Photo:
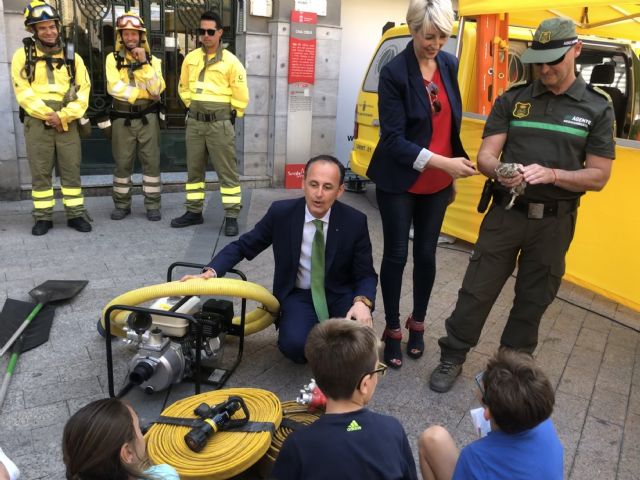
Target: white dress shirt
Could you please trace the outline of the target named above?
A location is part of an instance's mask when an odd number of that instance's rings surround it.
[[[301,247],[299,264],[295,286],[301,289],[311,289],[311,263],[312,245],[316,230],[313,220],[317,220],[310,212],[305,204],[305,219]],[[328,225],[331,209],[320,219],[323,223],[323,232],[325,240],[325,249],[326,247]]]

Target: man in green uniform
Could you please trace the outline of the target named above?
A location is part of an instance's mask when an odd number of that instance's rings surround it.
[[[117,47],[115,52],[107,56],[106,65],[107,87],[108,92],[113,98],[112,121],[112,148],[115,164],[113,184],[113,197],[115,208],[111,214],[111,220],[121,220],[131,213],[132,185],[131,177],[136,150],[141,161],[143,174],[142,188],[147,217],[151,221],[161,220],[160,208],[161,192],[160,161],[160,134],[158,118],[158,103],[165,88],[160,59],[151,55],[145,27],[142,18],[134,12],[127,12],[116,19]]]
[[[202,211],[205,195],[205,176],[207,157],[211,159],[219,179],[221,199],[225,212],[225,235],[234,236],[238,234],[237,218],[241,208],[241,191],[236,164],[234,118],[243,116],[249,100],[245,69],[237,58],[225,48],[221,41],[223,31],[220,17],[215,12],[204,12],[201,17],[198,32],[202,47],[191,52],[186,56],[182,65],[179,87],[179,94],[188,109],[186,132],[186,142],[188,177],[186,185],[186,214],[171,220],[171,226],[177,228],[203,223]]]
[[[582,48],[572,21],[564,18],[553,18],[542,22],[536,31],[532,45],[520,58],[525,63],[533,63],[539,78],[530,84],[513,88],[497,99],[486,124],[477,164],[484,175],[497,180],[492,207],[485,217],[453,312],[446,322],[446,336],[440,338],[441,361],[431,375],[429,388],[438,392],[449,391],[461,371],[468,351],[477,344],[486,319],[505,282],[518,264],[514,302],[501,338],[501,346],[530,353],[536,349],[540,319],[558,291],[565,268],[565,255],[573,237],[580,195],[588,191],[600,191],[608,181],[615,153],[613,108],[606,94],[588,85],[575,72],[575,61]],[[523,192],[512,201],[512,189]]]
[[[53,225],[52,219],[55,202],[52,180],[53,166],[57,164],[61,180],[61,190],[68,226],[82,232],[90,232],[92,228],[85,218],[86,214],[81,187],[80,167],[81,159],[81,147],[78,124],[82,119],[88,106],[90,83],[82,58],[77,54],[68,59],[60,35],[60,17],[53,7],[40,0],[34,0],[24,9],[25,27],[34,37],[25,39],[25,45],[17,50],[12,58],[11,73],[14,91],[24,119],[24,131],[27,156],[31,172],[34,226],[31,234],[38,236],[46,234]]]

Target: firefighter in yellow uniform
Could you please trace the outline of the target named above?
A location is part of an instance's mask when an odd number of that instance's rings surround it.
[[[52,171],[56,162],[61,176],[61,188],[68,226],[82,232],[91,232],[91,225],[87,222],[80,177],[81,147],[78,124],[88,107],[90,88],[90,81],[82,58],[77,55],[67,59],[65,48],[60,36],[60,18],[58,12],[45,2],[34,0],[24,9],[25,27],[34,37],[24,39],[24,45],[14,53],[11,65],[11,75],[17,102],[21,109],[21,115],[24,119],[24,131],[28,162],[31,170],[34,225],[32,229],[32,235],[44,235],[53,227],[52,216],[55,203],[52,181]]]
[[[186,145],[188,176],[186,187],[186,214],[172,220],[171,226],[178,228],[203,223],[202,211],[205,195],[205,176],[207,157],[211,160],[219,178],[222,203],[225,211],[225,235],[234,236],[238,234],[237,218],[241,208],[241,192],[235,154],[235,135],[233,123],[235,116],[242,117],[249,101],[246,72],[240,61],[221,44],[223,30],[220,18],[215,12],[206,12],[201,15],[198,33],[202,47],[191,52],[183,60],[179,85],[179,94],[188,109],[186,132]]]
[[[106,62],[107,92],[113,97],[112,122],[112,149],[115,165],[113,184],[113,197],[115,208],[111,214],[111,219],[119,221],[131,213],[131,193],[132,183],[131,176],[137,151],[142,166],[143,176],[142,188],[147,217],[151,221],[161,220],[160,207],[161,188],[160,165],[160,134],[158,114],[160,96],[165,88],[160,59],[151,55],[143,20],[134,12],[127,12],[116,19],[117,47],[113,54],[108,55]]]

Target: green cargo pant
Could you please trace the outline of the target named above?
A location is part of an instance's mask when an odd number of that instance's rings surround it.
[[[565,271],[565,256],[573,237],[577,216],[575,205],[565,208],[559,207],[558,215],[550,216],[540,219],[529,219],[526,213],[514,210],[505,210],[504,205],[494,204],[484,219],[458,297],[456,307],[445,323],[447,336],[440,338],[441,360],[460,364],[465,361],[467,352],[478,343],[483,327],[493,305],[517,263],[518,269],[515,285],[515,298],[500,341],[502,346],[530,353],[537,347],[539,323],[547,307],[554,299]],[[562,206],[567,206],[571,202],[562,202]]]
[[[147,125],[144,125],[142,119],[135,119],[129,120],[130,126],[124,124],[128,121],[123,118],[117,118],[112,121],[112,149],[115,165],[113,184],[113,198],[116,208],[131,209],[131,192],[132,184],[131,177],[137,150],[142,168],[143,176],[142,188],[144,197],[144,205],[147,210],[153,210],[160,209],[161,197],[160,154],[160,132],[158,118],[156,113],[146,114]]]
[[[35,220],[52,220],[53,209],[55,205],[54,192],[52,186],[52,172],[56,162],[61,179],[61,188],[66,215],[68,219],[85,215],[84,200],[81,189],[80,167],[81,159],[81,145],[76,121],[70,122],[68,131],[60,133],[53,128],[46,128],[43,121],[29,116],[25,116],[24,123],[24,131],[27,155],[32,177],[32,197],[34,205],[33,216]]]
[[[237,218],[241,209],[241,191],[237,169],[235,147],[235,132],[230,120],[207,122],[199,121],[194,118],[188,118],[186,129],[186,145],[188,176],[186,187],[186,207],[188,211],[198,213],[202,212],[205,195],[205,173],[208,159],[210,159],[218,176],[220,187],[221,198],[226,217]]]

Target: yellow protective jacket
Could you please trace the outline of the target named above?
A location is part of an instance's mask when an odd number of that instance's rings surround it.
[[[47,71],[48,67],[46,61],[36,61],[33,80],[30,84],[24,70],[26,59],[24,48],[20,48],[13,55],[11,66],[12,81],[17,102],[26,112],[29,116],[46,121],[46,114],[55,111],[44,103],[48,100],[62,102],[70,86],[70,73],[66,66]],[[64,131],[68,131],[68,124],[83,117],[88,107],[91,84],[83,59],[77,53],[74,57],[75,65],[75,83],[77,87],[76,98],[65,105],[57,112]],[[42,58],[45,54],[34,46],[35,55]],[[51,57],[64,59],[64,50],[59,53]]]
[[[129,79],[129,68],[123,68],[117,69],[117,60],[115,54],[108,54],[106,62],[107,92],[114,98],[120,101],[134,104],[137,99],[150,99],[158,96],[164,91],[166,86],[165,81],[162,75],[161,64],[161,60],[154,56],[151,57],[151,64],[146,64],[134,71],[133,72],[133,79]],[[126,50],[124,65],[135,62],[130,53]]]
[[[191,52],[185,57],[182,66],[179,84],[179,94],[188,109],[192,101],[230,103],[232,108],[236,110],[238,117],[242,117],[249,101],[249,94],[245,68],[235,55],[221,47],[216,54],[206,55],[203,49],[198,49]],[[208,63],[204,75],[204,79],[200,81],[200,74],[205,66],[205,55]],[[215,56],[219,58],[212,62]]]

